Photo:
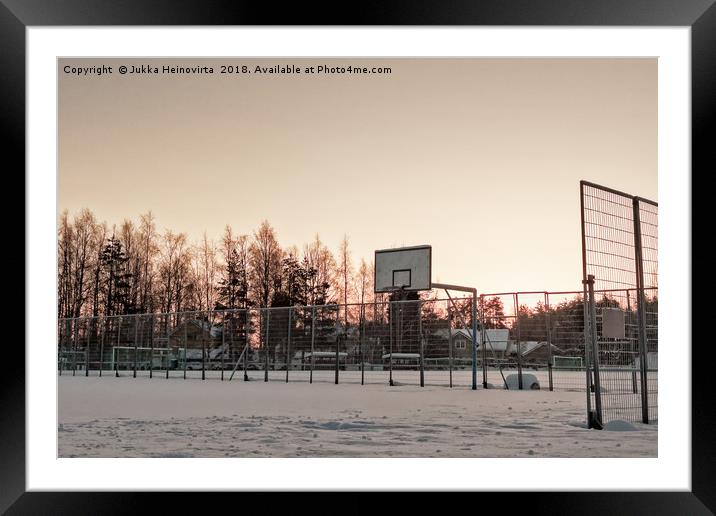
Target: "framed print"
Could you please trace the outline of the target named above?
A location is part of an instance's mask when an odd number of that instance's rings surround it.
[[[6,141],[26,173],[26,349],[11,348],[3,453],[5,509],[18,514],[82,506],[95,513],[135,493],[63,493],[67,491],[301,491],[305,490],[528,491],[514,502],[562,514],[566,502],[584,512],[710,513],[714,506],[708,371],[712,352],[693,338],[691,296],[691,174],[712,158],[706,132],[711,121],[715,7],[709,2],[663,3],[661,9],[557,2],[526,8],[498,3],[390,7],[362,6],[357,20],[327,11],[269,13],[260,8],[195,4],[55,4],[5,1],[1,7]]]

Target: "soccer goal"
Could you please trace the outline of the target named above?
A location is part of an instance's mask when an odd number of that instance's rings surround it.
[[[168,348],[132,347],[134,346],[114,346],[112,352],[110,366],[111,370],[133,370],[136,366],[136,370],[165,369],[169,367],[173,356],[172,349]]]
[[[73,350],[61,350],[59,358],[59,367],[60,371],[65,370],[70,370],[74,369],[79,370],[83,370],[85,366],[86,356],[85,351]]]
[[[554,356],[553,358],[554,368],[564,370],[584,370],[584,364],[583,357],[573,356]]]

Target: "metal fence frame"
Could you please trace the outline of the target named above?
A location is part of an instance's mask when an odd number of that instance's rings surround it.
[[[534,291],[484,294],[478,298],[478,331],[477,347],[471,341],[472,298],[408,300],[344,305],[326,305],[180,312],[63,319],[58,324],[58,374],[110,375],[114,376],[171,377],[231,380],[238,371],[245,381],[289,381],[405,385],[433,385],[472,388],[472,351],[476,347],[476,367],[481,371],[483,388],[501,388],[512,374],[517,380],[516,388],[531,388],[523,380],[527,374],[537,377],[541,390],[584,390],[585,358],[582,291],[553,292]],[[500,320],[489,320],[484,307],[493,297],[503,297],[512,303]],[[507,330],[509,336],[499,357],[495,355],[496,343],[490,341],[489,333],[494,324]],[[581,358],[583,363],[556,367],[556,357],[570,360]],[[542,305],[530,312],[524,310],[525,301],[529,305],[538,302]],[[127,359],[115,360],[115,349],[122,349]],[[535,350],[529,346],[536,342],[540,344]]]
[[[658,419],[658,363],[650,365],[652,355],[658,357],[658,206],[656,202],[586,181],[580,181],[580,198],[582,241],[583,283],[585,306],[585,339],[590,343],[585,354],[588,369],[586,377],[587,409],[590,426],[600,428],[610,420],[621,418],[648,423]],[[602,334],[597,318],[598,311],[605,309],[596,297],[599,286],[621,286],[628,292],[626,297],[615,300],[616,307],[624,310],[628,317],[634,316],[629,325],[630,335],[626,336],[621,349]],[[633,391],[629,396],[611,392],[617,385],[624,382],[624,371],[605,368],[603,362],[610,363],[609,356],[620,352],[624,356],[639,355],[631,359]],[[628,294],[633,289],[636,295],[631,299]],[[630,360],[622,357],[622,363]]]

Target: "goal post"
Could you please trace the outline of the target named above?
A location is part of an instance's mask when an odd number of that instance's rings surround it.
[[[553,356],[553,366],[555,369],[568,370],[577,370],[581,371],[584,370],[584,362],[583,357],[577,356]]]

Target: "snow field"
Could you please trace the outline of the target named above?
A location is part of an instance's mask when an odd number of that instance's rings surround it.
[[[187,380],[174,376],[167,380],[163,376],[131,378],[131,374],[118,378],[106,373],[103,377],[63,374],[59,379],[58,456],[66,457],[502,457],[656,457],[658,425],[613,425],[610,432],[585,429],[584,392],[510,391],[495,389],[473,391],[463,385],[453,389],[437,386],[398,385],[391,388],[383,383],[368,383],[363,386],[349,381],[336,385],[327,382],[324,370],[320,381],[284,383],[285,371],[271,372],[272,381],[242,381],[240,373],[232,382],[201,381],[194,370]]]

